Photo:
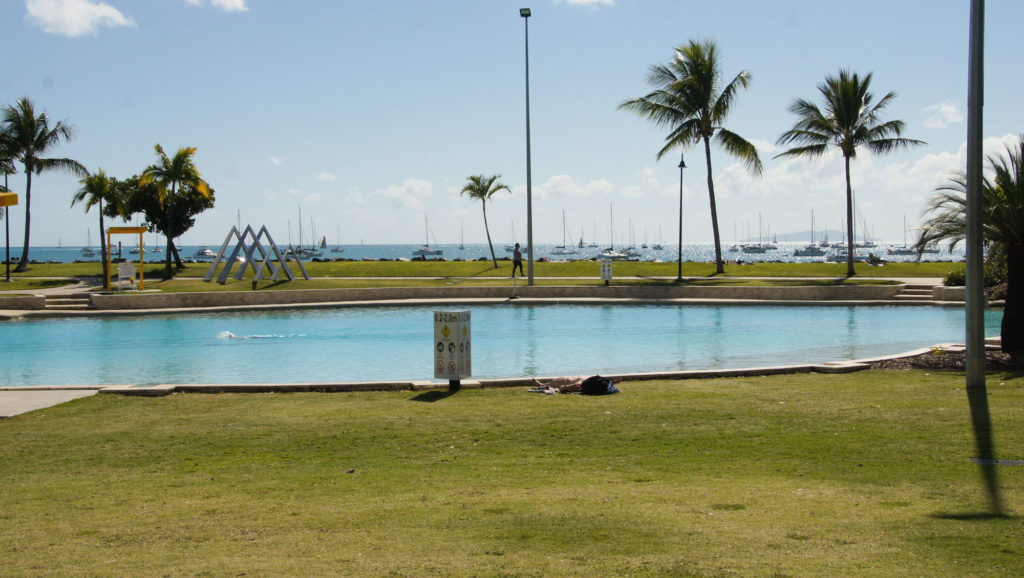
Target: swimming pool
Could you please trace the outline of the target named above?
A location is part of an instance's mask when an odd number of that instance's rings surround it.
[[[112,317],[78,317],[5,321],[0,342],[5,361],[0,368],[0,383],[11,386],[194,383],[277,383],[428,380],[433,378],[433,310],[471,309],[474,378],[483,378],[735,368],[835,361],[891,354],[948,341],[964,341],[964,312],[960,308],[888,306],[625,305],[493,305],[468,307],[358,307]],[[986,335],[998,335],[1001,311],[985,312]]]

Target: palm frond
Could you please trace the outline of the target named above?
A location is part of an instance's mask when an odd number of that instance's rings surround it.
[[[731,155],[742,161],[754,174],[759,176],[763,174],[763,167],[756,148],[754,145],[737,134],[722,128],[717,131],[715,138],[719,145]]]

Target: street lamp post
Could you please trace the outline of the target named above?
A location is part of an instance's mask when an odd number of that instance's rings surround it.
[[[678,166],[680,170],[679,208],[678,250],[678,268],[677,281],[682,282],[682,240],[683,218],[683,172],[686,167],[683,154],[681,152],[681,159]]]
[[[520,8],[520,16],[524,19],[525,41],[525,59],[526,65],[525,69],[526,105],[526,159],[527,181],[527,228],[528,286],[534,286],[534,249],[532,221],[532,182],[530,136],[530,109],[529,86],[529,55],[528,32],[528,21],[532,11],[528,8]]]

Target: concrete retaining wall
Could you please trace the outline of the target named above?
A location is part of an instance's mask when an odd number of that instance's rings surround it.
[[[0,297],[0,310],[36,310],[45,308],[46,298],[42,295],[33,295],[29,296],[4,296]]]
[[[481,298],[504,299],[512,295],[509,287],[417,287],[412,288],[321,289],[307,290],[251,291],[188,293],[160,293],[127,295],[97,294],[89,296],[96,309],[115,310],[273,305],[408,299],[474,299]],[[518,296],[525,298],[664,299],[715,299],[783,301],[838,301],[889,300],[901,289],[902,285],[865,285],[861,286],[732,287],[635,287],[631,286],[587,287],[519,287]]]
[[[956,287],[936,286],[932,288],[933,295],[933,299],[937,301],[964,302],[966,301],[966,288],[962,286]]]

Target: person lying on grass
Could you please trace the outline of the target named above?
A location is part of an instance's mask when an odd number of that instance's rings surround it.
[[[582,376],[566,376],[562,377],[556,377],[544,382],[538,379],[534,378],[532,382],[534,386],[530,391],[548,394],[567,393],[578,393],[583,392],[584,382],[591,378],[586,378]],[[606,380],[613,384],[621,383],[622,377],[615,377],[613,378],[600,378]]]

